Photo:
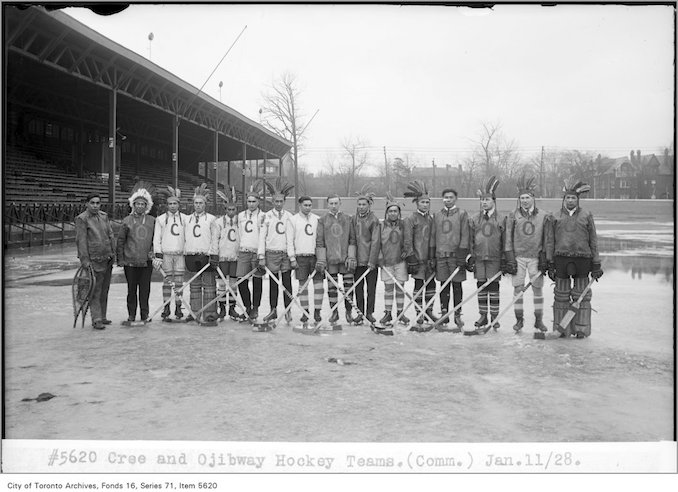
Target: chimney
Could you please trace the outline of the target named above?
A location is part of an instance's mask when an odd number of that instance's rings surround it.
[[[635,163],[635,159],[634,152],[632,149],[630,152],[630,161],[633,165]]]
[[[667,166],[669,165],[669,153],[668,148],[665,148],[664,153],[664,165]]]

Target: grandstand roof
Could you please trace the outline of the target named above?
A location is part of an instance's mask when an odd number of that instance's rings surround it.
[[[262,158],[265,151],[269,157],[282,157],[293,144],[209,96],[156,64],[107,38],[62,12],[46,10],[36,6],[25,8],[5,6],[4,11],[8,70],[7,75],[8,99],[20,100],[22,105],[73,117],[78,120],[106,127],[108,122],[109,95],[115,87],[118,95],[118,123],[122,133],[134,132],[159,141],[171,140],[173,115],[177,115],[181,121],[191,123],[180,127],[180,147],[191,148],[197,155],[204,152],[206,136],[216,130],[228,138],[223,147],[220,139],[220,159],[238,160],[243,142],[247,144],[248,159]]]

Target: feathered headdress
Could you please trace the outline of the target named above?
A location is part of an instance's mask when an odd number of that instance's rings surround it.
[[[236,191],[233,185],[229,190],[229,194],[227,195],[223,192],[221,190],[217,190],[217,195],[223,202],[224,206],[231,205],[237,205],[237,198]]]
[[[375,193],[371,190],[371,186],[368,182],[368,184],[363,185],[359,191],[355,193],[358,199],[363,199],[367,200],[369,204],[373,204],[374,200]]]
[[[288,183],[287,181],[280,177],[278,177],[273,184],[267,181],[264,181],[266,188],[270,195],[272,199],[280,198],[285,199],[288,195],[293,188],[294,190],[294,185]]]
[[[204,198],[205,202],[208,202],[210,198],[210,191],[207,184],[203,182],[200,186],[196,187],[194,193],[193,198],[194,200],[199,197],[200,197]]]
[[[407,186],[407,190],[404,194],[404,197],[409,198],[409,197],[413,198],[412,202],[417,202],[422,199],[430,199],[427,188],[425,183],[419,180],[411,181]]]
[[[402,205],[401,203],[396,201],[396,200],[390,192],[386,192],[386,196],[385,217],[386,219],[387,213],[390,207],[395,206],[397,207],[399,212],[403,211],[402,210]]]
[[[251,183],[250,187],[246,194],[247,198],[251,196],[256,198],[259,200],[261,199],[264,186],[264,179],[259,179]]]
[[[590,191],[591,187],[590,185],[582,181],[578,180],[573,176],[572,176],[564,181],[563,193],[566,195],[569,194],[575,194],[578,198],[581,193]]]
[[[531,195],[533,198],[535,195],[535,190],[537,185],[535,176],[531,176],[527,178],[525,173],[523,173],[517,181],[518,196],[525,194]]]
[[[495,176],[491,176],[486,180],[481,188],[477,190],[476,194],[480,198],[491,198],[494,200],[496,200],[495,192],[499,184],[499,182]]]
[[[167,202],[172,201],[170,200],[180,202],[181,194],[181,190],[178,188],[174,188],[170,186],[167,186],[167,195],[166,200]]]
[[[146,209],[144,213],[148,214],[152,207],[153,203],[152,194],[154,190],[154,186],[141,180],[139,180],[133,187],[131,196],[129,198],[129,203],[132,210],[134,201],[138,199],[142,199],[146,201]]]

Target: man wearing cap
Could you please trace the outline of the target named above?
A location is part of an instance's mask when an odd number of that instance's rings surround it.
[[[288,233],[292,239],[292,248],[289,252],[289,257],[299,284],[298,296],[302,307],[310,314],[308,291],[308,287],[302,289],[308,278],[315,269],[316,263],[316,244],[319,216],[312,212],[313,202],[310,196],[301,196],[298,201],[300,206],[299,212],[292,217]],[[314,321],[317,323],[321,321],[321,309],[324,292],[323,283],[324,277],[318,272],[312,279],[314,294]],[[308,323],[308,318],[304,312],[301,319],[301,323]]]
[[[246,195],[246,209],[238,214],[238,233],[240,241],[237,264],[237,276],[239,280],[256,268],[257,272],[252,277],[252,292],[249,288],[249,281],[239,282],[239,292],[243,303],[247,311],[247,315],[252,322],[258,318],[258,309],[261,302],[263,277],[265,270],[259,268],[258,254],[260,230],[263,223],[264,215],[259,207],[260,197],[259,182],[252,186]]]
[[[381,278],[384,283],[384,294],[385,314],[378,322],[383,326],[393,321],[392,312],[394,294],[395,290],[396,307],[397,311],[396,315],[403,324],[409,324],[409,319],[402,314],[404,306],[404,290],[395,287],[395,280],[404,286],[408,279],[407,265],[405,261],[404,240],[404,225],[401,215],[401,205],[395,201],[391,194],[387,193],[385,216],[384,222],[380,226],[379,256],[378,263],[382,270]]]
[[[443,284],[459,266],[459,270],[451,282],[453,295],[453,306],[460,304],[463,296],[462,283],[466,278],[466,258],[468,254],[469,244],[468,215],[466,211],[460,209],[456,206],[457,196],[457,191],[451,188],[442,191],[443,208],[434,214],[431,241],[434,246],[436,254],[436,280]],[[450,295],[450,285],[449,283],[440,291],[441,316],[446,317],[449,309]],[[457,327],[455,331],[460,331],[464,324],[461,318],[461,307],[454,312],[454,321]]]
[[[316,246],[316,270],[321,274],[328,273],[338,283],[338,274],[342,275],[344,292],[350,290],[353,284],[356,265],[356,244],[355,233],[350,216],[345,214],[340,210],[341,200],[338,195],[334,194],[327,197],[328,212],[319,219],[317,231]],[[332,282],[328,281],[328,296],[331,309],[337,304],[338,296],[337,288]],[[346,320],[349,324],[353,322],[351,302],[344,298]],[[328,322],[336,323],[339,317],[338,309],[334,309]]]
[[[117,259],[118,265],[123,267],[128,286],[127,301],[128,319],[123,324],[129,325],[136,319],[137,305],[137,292],[141,321],[146,321],[149,313],[149,301],[153,254],[153,239],[155,224],[155,218],[147,214],[153,205],[149,187],[142,182],[137,182],[129,199],[132,212],[123,219],[117,240]]]
[[[267,267],[269,271],[279,279],[281,278],[284,289],[283,294],[284,305],[286,309],[292,302],[290,295],[292,291],[290,254],[293,250],[292,237],[289,233],[289,222],[292,217],[291,213],[283,209],[286,196],[295,187],[278,178],[274,184],[264,182],[271,194],[274,208],[264,213],[259,238],[258,254],[259,266],[263,268]],[[269,278],[269,295],[270,313],[264,317],[263,322],[270,322],[277,319],[277,309],[279,293],[279,285],[274,279]],[[288,323],[292,320],[292,313],[288,310],[285,316]]]
[[[516,262],[517,271],[512,277],[515,297],[523,291],[526,274],[529,279],[533,279],[531,284],[534,298],[535,329],[544,332],[548,330],[543,322],[543,289],[544,277],[538,273],[545,273],[547,269],[545,242],[546,235],[552,216],[549,212],[536,208],[534,190],[536,186],[535,178],[522,175],[517,182],[518,194],[518,206],[516,210],[509,214],[507,218],[506,241],[506,250],[511,252]],[[517,333],[524,327],[523,297],[521,295],[514,305],[516,323],[513,328]]]
[[[183,285],[183,278],[185,271],[184,251],[185,235],[184,226],[189,217],[180,211],[180,201],[181,191],[168,186],[167,211],[163,214],[156,218],[153,240],[154,257],[153,264],[156,269],[162,269],[165,274],[162,289],[164,303],[171,298],[173,283],[175,289],[181,289]],[[180,320],[183,316],[182,305],[182,299],[179,294],[175,299],[175,317]],[[161,316],[163,322],[171,322],[171,306],[167,303]]]
[[[430,213],[430,198],[425,184],[420,181],[414,181],[408,184],[408,191],[404,192],[404,197],[412,197],[417,209],[408,217],[404,219],[404,245],[408,266],[408,271],[415,280],[414,295],[424,287],[424,294],[415,299],[415,308],[418,313],[417,324],[422,324],[424,320],[424,308],[435,295],[436,288],[435,277],[425,284],[429,277],[434,273],[436,268],[435,253],[435,245],[431,240],[431,234],[433,227],[433,219]],[[438,320],[433,314],[431,306],[425,312],[434,323]]]
[[[499,182],[493,175],[477,193],[480,199],[481,211],[472,217],[469,222],[470,256],[467,262],[467,270],[474,272],[478,287],[482,286],[490,279],[500,272],[505,274],[514,273],[515,261],[506,260],[510,253],[505,251],[506,216],[498,212],[496,208],[496,199],[495,192]],[[497,318],[499,311],[499,277],[477,293],[480,317],[475,323],[476,329],[472,331],[464,331],[464,335],[475,335],[485,333],[489,330],[490,326],[488,322],[488,304],[492,322]],[[495,329],[499,329],[499,322],[494,322],[491,327]]]
[[[110,285],[112,269],[115,257],[116,244],[115,239],[107,214],[100,210],[101,201],[100,194],[95,192],[86,196],[86,210],[77,216],[75,220],[77,255],[83,268],[92,267],[94,274],[95,284],[89,300],[93,329],[102,330],[112,322],[106,318],[108,293]]]
[[[558,330],[563,338],[573,335],[579,338],[585,338],[591,335],[591,301],[592,294],[590,288],[584,295],[578,311],[570,324],[565,328],[560,327],[559,323],[568,310],[570,302],[575,302],[584,293],[589,282],[589,272],[596,281],[603,275],[598,249],[596,229],[593,216],[590,211],[582,209],[579,204],[580,195],[590,190],[590,185],[572,178],[565,182],[563,202],[560,210],[554,214],[552,226],[548,229],[546,254],[548,263],[548,276],[555,282],[554,293],[554,331]],[[570,277],[574,279],[572,285]]]
[[[225,214],[214,221],[214,230],[212,236],[212,242],[210,250],[210,262],[215,270],[218,266],[228,281],[233,295],[237,290],[237,260],[240,242],[239,237],[237,219],[237,201],[235,188],[231,188],[229,197],[218,189],[217,194],[225,206]],[[228,300],[228,316],[235,321],[243,321],[247,319],[246,315],[236,312],[236,299],[231,295]],[[217,282],[217,296],[223,300],[227,291],[225,281],[218,275]],[[227,314],[225,301],[219,300],[218,318],[223,319]]]
[[[359,282],[354,289],[357,307],[365,316],[370,323],[376,323],[374,316],[376,284],[378,275],[376,267],[379,253],[380,221],[370,209],[373,202],[373,193],[368,192],[364,186],[357,199],[357,213],[351,218],[356,237],[356,258],[357,264],[354,275],[354,279],[359,279],[365,272],[369,271],[364,279]],[[359,313],[354,320],[355,324],[363,323],[362,317]]]
[[[204,183],[195,189],[193,200],[194,211],[188,218],[185,227],[185,262],[187,271],[193,274],[199,272],[205,265],[209,265],[190,285],[190,298],[191,310],[197,314],[206,305],[216,297],[215,269],[210,264],[210,249],[212,245],[212,235],[216,232],[214,226],[215,216],[206,212],[206,208],[209,197],[209,190]],[[192,315],[187,316],[187,321],[195,321],[204,326],[217,326],[216,304],[211,304],[196,321]]]

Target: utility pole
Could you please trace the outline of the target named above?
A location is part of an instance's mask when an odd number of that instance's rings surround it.
[[[391,190],[390,176],[388,163],[387,159],[386,148],[384,145],[383,149],[384,153],[385,165],[385,174],[387,186],[387,192],[390,194]]]
[[[543,198],[544,194],[543,189],[543,166],[544,152],[544,148],[542,145],[541,149],[540,168],[540,198]]]
[[[436,196],[435,184],[436,184],[436,170],[435,161],[433,158],[432,161],[433,174],[432,187],[432,195],[435,196]]]

